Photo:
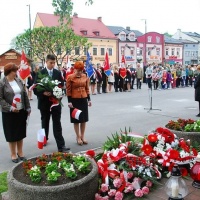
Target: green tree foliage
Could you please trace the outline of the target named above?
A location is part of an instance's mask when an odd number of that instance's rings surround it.
[[[59,21],[61,26],[65,25],[65,26],[70,24],[71,22],[71,18],[70,16],[72,15],[73,5],[73,0],[52,0],[52,5],[55,9],[54,14],[55,15],[59,16]],[[86,0],[85,4],[88,5],[89,5],[93,4],[93,0]]]
[[[45,56],[46,53],[54,54],[56,57],[57,64],[58,64],[58,60],[62,65],[63,60],[67,53],[68,53],[76,47],[80,47],[80,51],[84,49],[84,47],[89,48],[90,44],[86,42],[89,40],[87,38],[75,35],[74,31],[71,29],[63,29],[60,27],[42,27],[38,28],[34,28],[33,30],[26,30],[25,33],[24,33],[16,37],[16,42],[15,44],[17,49],[18,49],[22,48],[26,50],[31,48],[33,57],[36,58],[40,58],[38,59],[44,60]],[[74,59],[75,59],[79,56],[78,55],[74,55]],[[31,31],[31,41],[30,40],[30,31]]]

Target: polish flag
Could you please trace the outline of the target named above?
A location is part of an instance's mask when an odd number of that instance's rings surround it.
[[[22,49],[21,62],[19,72],[19,74],[22,80],[23,80],[29,77],[30,75],[30,70],[28,65],[27,62],[26,56],[23,50]]]
[[[75,110],[73,110],[71,115],[73,119],[74,118],[78,120],[79,120],[79,117],[82,111],[76,108],[73,109]]]
[[[124,54],[123,56],[122,54],[121,63],[125,63],[124,64],[126,63],[125,58]]]
[[[17,108],[17,104],[21,102],[21,94],[16,94],[13,99],[12,106],[12,107]]]
[[[43,149],[44,144],[46,144],[47,143],[46,138],[45,132],[44,129],[40,129],[37,133],[37,139],[38,147],[39,149]]]

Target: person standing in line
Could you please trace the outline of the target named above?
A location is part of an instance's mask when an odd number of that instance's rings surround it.
[[[192,88],[193,82],[194,73],[191,66],[189,66],[188,77],[189,75],[189,84]]]
[[[50,111],[51,104],[52,106],[52,101],[50,101],[50,97],[52,97],[52,93],[48,91],[42,92],[37,91],[37,89],[35,86],[34,91],[35,95],[37,95],[38,99],[38,109],[40,110],[41,116],[41,120],[42,126],[45,130],[46,138],[48,142],[49,136],[49,126],[50,116],[52,116],[53,127],[53,131],[54,137],[56,141],[57,147],[59,152],[67,152],[71,149],[65,146],[65,141],[62,134],[61,117],[61,105],[54,106]],[[62,76],[60,71],[54,68],[56,59],[54,55],[48,54],[46,58],[46,68],[43,69],[39,72],[43,75],[45,75],[49,76],[54,80],[56,80],[60,81],[62,88],[64,84]],[[37,75],[35,83],[39,82],[38,81]]]
[[[140,66],[140,63],[137,63],[136,74],[137,85],[137,89],[141,89],[142,80],[144,75],[143,70]]]
[[[114,77],[114,73],[112,65],[110,69],[111,71],[111,72],[109,76],[108,77],[108,92],[111,93],[112,92],[112,88],[114,84],[115,80]]]
[[[97,78],[97,93],[100,94],[101,94],[102,80],[102,74],[100,66],[100,64],[97,64],[97,68],[96,72]]]
[[[157,69],[156,67],[154,70],[153,68],[153,72],[152,77],[154,90],[157,90],[158,86],[158,77],[159,79]]]
[[[97,81],[96,69],[96,65],[94,63],[93,65],[93,69],[94,73],[93,74],[90,78],[90,82],[91,90],[92,95],[96,95],[96,91],[95,93]]]
[[[197,76],[196,82],[194,86],[195,92],[195,101],[198,101],[199,105],[199,114],[198,114],[195,116],[200,117],[200,65],[198,65],[197,68],[198,75]]]
[[[16,77],[18,69],[17,65],[13,63],[7,63],[4,68],[4,73],[5,77],[0,81],[0,105],[2,109],[2,120],[3,128],[6,140],[8,142],[10,150],[12,162],[16,163],[20,160],[25,160],[23,149],[23,140],[26,136],[26,131],[27,123],[26,125],[27,116],[30,115],[31,111],[30,103],[27,94],[26,90],[21,80]],[[20,101],[15,101],[16,96],[17,94]]]
[[[148,67],[147,67],[145,72],[148,85],[148,88],[151,89],[152,85],[151,81],[152,81],[153,68],[149,63]]]
[[[115,92],[118,92],[119,86],[119,72],[118,67],[116,64],[114,67],[114,80],[115,80],[114,84]]]
[[[74,65],[75,73],[71,75],[68,76],[67,81],[67,88],[68,106],[70,109],[70,117],[71,123],[75,124],[74,125],[74,129],[76,134],[76,140],[78,145],[88,144],[88,142],[85,138],[85,135],[86,123],[89,119],[88,114],[88,106],[92,106],[91,102],[89,88],[89,79],[83,72],[84,67],[83,62],[79,61],[77,61]],[[74,109],[77,109],[81,111],[81,112],[78,119],[73,117],[72,113],[73,113]]]

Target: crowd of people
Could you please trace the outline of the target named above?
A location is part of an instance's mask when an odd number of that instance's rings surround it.
[[[117,65],[111,65],[109,72],[104,70],[104,68],[99,64],[93,64],[93,74],[89,77],[90,81],[90,90],[92,95],[104,93],[108,93],[113,91],[118,92],[131,92],[132,89],[142,89],[142,83],[147,83],[149,89],[159,90],[172,89],[182,87],[193,87],[196,81],[198,73],[197,66],[195,65],[182,66],[181,64],[167,65],[163,66],[160,64],[153,63],[141,68],[141,63],[137,63],[135,68],[131,65],[126,65],[124,63]],[[68,69],[62,68],[62,72],[64,77],[66,77]],[[73,73],[73,66],[70,72]]]
[[[192,65],[187,66],[183,66],[179,64],[162,66],[155,63],[150,64],[143,68],[139,62],[134,69],[132,65],[126,65],[122,63],[119,65],[111,65],[109,70],[105,70],[100,64],[92,64],[93,73],[88,76],[87,69],[82,61],[77,61],[72,67],[67,69],[64,67],[56,69],[55,66],[56,60],[54,55],[49,54],[46,58],[46,66],[41,70],[37,65],[24,82],[18,77],[18,73],[19,68],[13,63],[8,63],[4,68],[4,76],[0,81],[0,103],[2,114],[2,121],[5,138],[9,145],[11,156],[11,160],[15,163],[21,160],[25,160],[23,149],[23,140],[26,136],[26,122],[27,118],[31,113],[31,106],[29,101],[33,99],[32,97],[33,93],[37,96],[38,106],[41,116],[41,128],[44,129],[47,142],[49,138],[49,124],[50,118],[52,115],[53,133],[57,146],[58,152],[67,152],[71,149],[65,146],[65,141],[62,134],[61,115],[61,105],[52,106],[52,100],[53,92],[46,90],[42,92],[35,87],[32,92],[31,87],[39,83],[39,73],[52,78],[50,79],[59,81],[63,96],[66,95],[68,99],[68,106],[70,109],[70,121],[74,124],[74,128],[76,139],[78,145],[89,144],[85,137],[86,122],[89,122],[88,111],[88,106],[92,105],[90,97],[90,93],[93,95],[104,93],[117,92],[129,92],[133,89],[142,89],[142,84],[147,83],[149,89],[159,90],[172,89],[182,87],[195,87],[195,101],[199,101],[199,113],[196,117],[200,117],[200,65],[196,66]],[[73,116],[74,110],[79,110],[79,118]],[[16,96],[20,96],[20,100],[15,99]]]

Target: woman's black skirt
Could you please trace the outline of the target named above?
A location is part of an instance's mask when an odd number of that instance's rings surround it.
[[[71,101],[74,108],[70,108],[70,117],[71,123],[83,123],[88,121],[89,120],[88,113],[88,102],[87,98],[72,98]],[[76,108],[82,111],[79,117],[79,120],[72,118],[72,113],[74,109],[75,108]]]
[[[23,109],[18,112],[20,113],[8,112],[2,112],[2,116],[3,128],[5,136],[7,142],[14,142],[19,141],[26,137],[26,127],[27,111],[26,111]]]

